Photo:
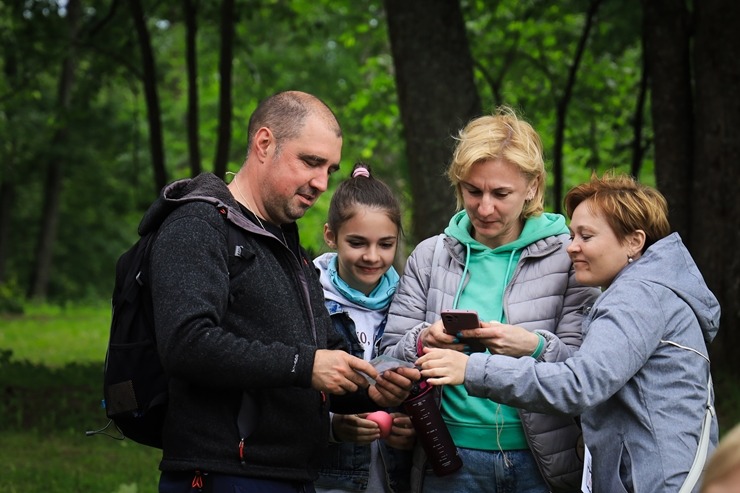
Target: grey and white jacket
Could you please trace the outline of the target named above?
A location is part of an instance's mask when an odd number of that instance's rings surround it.
[[[581,344],[581,324],[585,308],[591,305],[600,293],[598,289],[581,286],[576,282],[571,262],[565,250],[569,241],[567,234],[541,239],[524,248],[512,278],[505,290],[503,303],[505,318],[508,323],[520,326],[543,335],[547,344],[538,361],[565,361]],[[462,279],[466,251],[463,244],[450,236],[440,235],[422,241],[409,258],[389,311],[388,321],[381,345],[381,351],[401,359],[414,362],[417,358],[417,339],[422,330],[439,319],[442,310],[452,308],[456,291]],[[579,489],[583,464],[578,448],[581,433],[573,418],[520,411],[520,416],[528,442],[543,476],[553,491],[574,491]],[[412,485],[419,487],[424,465],[424,455],[417,451],[412,480]]]
[[[685,480],[696,455],[704,417],[710,415],[709,454],[717,443],[717,422],[713,412],[713,397],[709,387],[710,366],[706,346],[715,336],[719,326],[720,307],[679,236],[675,233],[651,245],[640,258],[624,268],[596,302],[584,320],[584,339],[580,350],[564,362],[537,365],[532,359],[473,354],[467,364],[464,384],[470,394],[493,399],[499,402],[540,412],[557,412],[581,416],[585,442],[593,457],[592,472],[593,491],[613,493],[678,492]]]

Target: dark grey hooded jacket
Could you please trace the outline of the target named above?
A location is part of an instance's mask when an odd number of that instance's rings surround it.
[[[208,173],[191,180],[181,180],[168,185],[144,218],[139,230],[145,230],[157,222],[170,202],[182,203],[163,222],[151,253],[151,282],[158,347],[164,368],[170,378],[168,412],[165,425],[161,471],[199,471],[308,482],[316,478],[319,459],[329,440],[328,398],[310,386],[316,349],[344,347],[340,339],[327,340],[333,333],[316,271],[304,253],[299,259],[280,240],[244,217],[223,181]],[[241,452],[237,416],[244,400],[255,407],[249,417],[252,429]],[[368,402],[366,393],[357,396],[357,409],[378,409]],[[228,251],[227,235],[238,235],[236,251]],[[222,202],[221,208],[199,198],[208,196]],[[287,225],[289,235],[297,239],[296,225]]]

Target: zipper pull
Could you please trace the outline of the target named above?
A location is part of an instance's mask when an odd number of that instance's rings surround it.
[[[203,487],[203,479],[202,475],[200,471],[196,470],[193,479],[191,483],[191,488],[198,488],[199,491],[201,491]]]

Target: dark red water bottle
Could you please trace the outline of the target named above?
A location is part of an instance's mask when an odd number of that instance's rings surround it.
[[[437,476],[443,476],[453,473],[461,468],[463,464],[442,415],[434,396],[433,386],[422,380],[415,384],[409,397],[403,404],[404,411],[410,418],[419,439],[427,455],[428,460]]]

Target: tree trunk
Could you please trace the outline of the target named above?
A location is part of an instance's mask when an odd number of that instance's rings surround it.
[[[70,111],[76,72],[76,55],[75,50],[81,10],[80,0],[70,0],[67,5],[67,19],[69,28],[67,53],[63,59],[58,87],[58,121],[50,145],[49,161],[46,167],[46,174],[43,191],[43,203],[41,213],[41,225],[37,239],[34,265],[29,292],[29,298],[44,300],[47,296],[52,266],[53,252],[58,230],[60,202],[64,172],[63,167],[65,163],[64,149],[69,133],[68,115]]]
[[[665,196],[669,205],[671,225],[688,244],[691,240],[690,217],[692,204],[691,187],[693,175],[693,119],[691,82],[689,22],[684,0],[643,0],[643,30],[646,64],[651,90],[651,107],[653,124],[657,187]]]
[[[7,281],[6,275],[7,261],[9,257],[11,233],[11,212],[15,199],[15,175],[17,148],[17,140],[15,132],[5,137],[7,152],[3,153],[4,159],[0,160],[0,285]],[[3,70],[9,87],[14,93],[20,84],[18,77],[17,55],[13,49],[7,46],[3,46],[4,64]],[[5,105],[4,111],[8,126],[13,127],[17,112],[12,105]],[[19,14],[15,10],[12,15]]]
[[[648,83],[647,69],[644,54],[644,45],[643,47],[643,61],[639,87],[637,101],[632,123],[633,132],[632,153],[632,163],[630,168],[632,176],[639,178],[642,167],[645,145],[643,141],[644,114],[647,97]]]
[[[10,215],[15,199],[15,185],[8,180],[0,182],[0,285],[7,281],[6,276],[6,266],[9,255],[9,248],[11,219]]]
[[[583,54],[585,52],[586,46],[601,0],[592,0],[589,5],[583,29],[568,72],[568,78],[561,96],[557,99],[556,110],[556,123],[553,156],[553,210],[559,214],[562,208],[563,192],[563,150],[567,113]]]
[[[692,214],[690,247],[709,286],[718,298],[722,309],[721,328],[712,348],[712,367],[740,374],[737,355],[740,342],[740,257],[735,250],[740,242],[740,201],[737,196],[737,187],[740,182],[740,124],[740,39],[735,30],[740,21],[740,3],[717,0],[695,1],[696,35],[694,46],[695,124],[694,184],[686,200],[690,200]]]
[[[221,8],[221,43],[219,69],[220,77],[220,93],[218,138],[214,166],[214,175],[224,179],[228,162],[231,137],[232,99],[231,95],[232,77],[234,32],[235,28],[233,19],[235,2],[231,0],[223,0]]]
[[[417,241],[441,232],[447,224],[454,209],[454,193],[445,174],[457,132],[471,119],[481,114],[481,104],[473,76],[473,62],[470,52],[459,1],[441,0],[384,0],[393,58],[401,119],[403,123],[413,205],[412,241]]]
[[[155,194],[159,194],[159,191],[167,184],[167,175],[165,165],[164,148],[161,121],[161,114],[158,96],[155,64],[153,54],[149,32],[146,23],[141,0],[130,0],[129,3],[133,20],[138,37],[143,70],[145,95],[149,129],[149,138],[154,178]]]
[[[183,8],[186,30],[186,55],[188,96],[187,125],[187,133],[189,161],[191,176],[196,177],[201,171],[201,159],[199,143],[199,119],[197,73],[197,52],[196,48],[197,24],[197,0],[183,0]]]

